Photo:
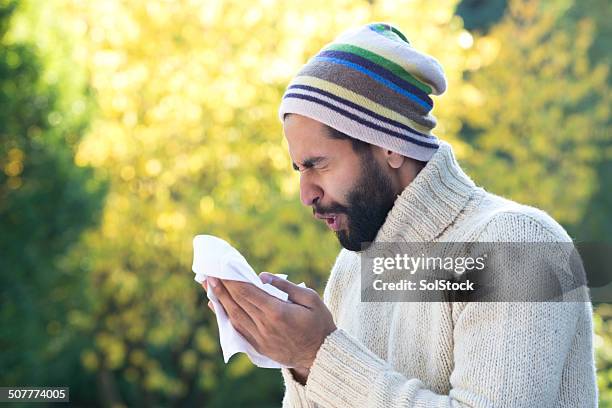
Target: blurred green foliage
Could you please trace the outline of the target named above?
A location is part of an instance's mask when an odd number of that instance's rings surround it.
[[[87,278],[72,269],[63,268],[60,264],[61,258],[79,238],[84,229],[95,225],[104,204],[105,186],[89,167],[77,167],[74,162],[75,148],[88,126],[90,98],[84,83],[79,89],[63,86],[72,79],[57,73],[54,81],[45,76],[45,61],[34,43],[14,41],[7,34],[17,5],[15,1],[1,1],[0,6],[0,166],[0,290],[0,312],[2,324],[0,328],[0,363],[2,384],[65,384],[75,377],[74,368],[79,365],[78,339],[67,316],[68,312],[84,303],[83,288]]]
[[[597,192],[598,182],[597,166],[612,159],[612,149],[601,149],[609,140],[611,96],[608,80],[608,66],[602,63],[593,63],[589,58],[589,49],[596,35],[594,22],[585,18],[577,20],[565,18],[570,5],[567,1],[539,2],[517,0],[510,2],[506,15],[486,36],[476,38],[474,68],[467,73],[466,78],[473,91],[462,114],[463,124],[461,138],[469,142],[469,150],[465,158],[469,170],[481,184],[500,195],[510,196],[520,202],[543,208],[565,226],[578,225],[584,217],[589,199]],[[488,59],[481,57],[487,53],[478,50],[479,46],[494,55]]]
[[[0,265],[2,272],[1,385],[70,385],[72,400],[82,405],[119,406],[279,406],[283,391],[279,372],[256,368],[241,354],[224,365],[219,348],[216,324],[191,271],[193,235],[206,232],[227,239],[242,252],[256,269],[288,274],[290,279],[321,290],[339,248],[335,238],[298,203],[299,180],[292,170],[276,111],[285,85],[303,63],[343,29],[372,20],[394,21],[418,47],[438,58],[446,69],[450,90],[436,103],[437,135],[452,142],[463,165],[486,189],[551,212],[576,238],[597,240],[610,236],[612,217],[609,210],[610,128],[609,55],[599,38],[611,29],[604,13],[569,0],[492,2],[485,17],[465,1],[441,0],[433,6],[424,0],[409,3],[380,1],[192,1],[174,2],[135,0],[23,2],[0,1],[0,138]],[[602,404],[612,401],[611,312],[602,304],[596,316],[596,341]],[[605,6],[602,0],[588,0],[589,4]]]
[[[502,18],[506,9],[508,1],[506,0],[461,0],[456,9],[457,15],[461,16],[464,22],[464,26],[467,30],[474,31],[486,32],[496,23]]]

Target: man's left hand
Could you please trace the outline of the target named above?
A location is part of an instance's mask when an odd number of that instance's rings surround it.
[[[284,365],[304,370],[309,370],[321,345],[329,334],[336,330],[332,315],[314,289],[300,287],[291,282],[262,271],[260,277],[265,283],[269,283],[288,294],[292,303],[286,302],[270,295],[256,286],[246,282],[223,280],[208,277],[208,287],[216,296],[223,307],[233,326],[258,352]]]

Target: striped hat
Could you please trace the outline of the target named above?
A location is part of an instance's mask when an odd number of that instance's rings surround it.
[[[440,141],[431,133],[436,124],[436,119],[431,113],[433,102],[429,95],[440,95],[446,91],[446,79],[441,65],[432,57],[414,49],[404,35],[395,27],[387,23],[372,23],[343,33],[306,63],[287,87],[279,109],[281,123],[286,113],[295,113],[312,118],[355,138],[421,161],[428,161],[437,150]]]

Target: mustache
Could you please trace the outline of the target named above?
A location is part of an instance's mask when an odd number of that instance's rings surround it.
[[[323,215],[331,213],[334,214],[339,214],[341,213],[348,214],[349,208],[338,203],[334,203],[328,206],[325,206],[314,204],[312,209],[313,211],[313,215],[316,213]]]

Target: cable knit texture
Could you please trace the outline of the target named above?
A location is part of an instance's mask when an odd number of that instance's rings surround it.
[[[364,303],[360,301],[360,254],[342,249],[337,258],[324,291],[323,300],[332,313],[338,329],[326,338],[313,363],[306,387],[295,381],[289,369],[281,369],[286,389],[282,407],[382,407],[591,407],[598,406],[593,345],[592,309],[587,288],[583,287],[579,302],[473,302],[469,303],[415,302]],[[461,170],[449,144],[441,140],[440,148],[419,174],[399,196],[374,242],[572,242],[563,228],[542,210],[520,204],[490,193],[479,187]]]

